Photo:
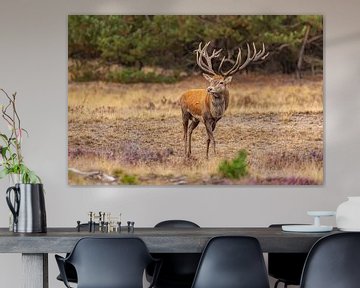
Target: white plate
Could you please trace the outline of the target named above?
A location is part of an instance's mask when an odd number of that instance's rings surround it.
[[[336,214],[336,212],[334,211],[309,211],[306,213],[310,216],[319,216],[317,217],[326,216],[335,216]]]
[[[339,228],[339,230],[347,232],[360,232],[360,228]]]
[[[290,232],[328,232],[332,231],[333,227],[332,226],[328,226],[320,225],[322,226],[308,225],[283,225],[282,228],[283,231]]]

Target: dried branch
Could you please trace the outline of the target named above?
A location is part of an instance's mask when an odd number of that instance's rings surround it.
[[[22,183],[41,183],[41,179],[31,170],[24,164],[21,148],[22,140],[22,136],[24,132],[28,134],[26,130],[21,127],[21,120],[16,107],[16,93],[9,95],[5,90],[0,88],[0,93],[2,92],[7,101],[5,105],[1,105],[1,116],[9,127],[10,133],[0,133],[4,145],[0,145],[0,149],[2,158],[0,174],[0,178],[4,178],[6,175],[13,174],[20,174]]]
[[[22,163],[23,159],[21,151],[21,140],[22,134],[21,121],[16,108],[16,93],[14,93],[10,96],[4,89],[0,89],[0,91],[2,91],[6,97],[8,101],[7,105],[2,107],[2,118],[7,122],[11,129],[11,134],[8,141],[8,145],[14,147],[17,155],[17,160],[18,164]],[[11,109],[10,113],[9,109]]]

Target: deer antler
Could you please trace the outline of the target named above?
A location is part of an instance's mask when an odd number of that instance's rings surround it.
[[[208,48],[211,42],[207,42],[202,48],[202,42],[200,42],[198,49],[195,50],[196,54],[196,60],[198,65],[202,71],[208,74],[213,75],[219,74],[225,77],[230,76],[243,69],[249,64],[260,60],[264,60],[269,54],[268,51],[265,55],[265,46],[263,42],[262,48],[258,52],[254,43],[252,43],[253,49],[253,53],[251,53],[250,45],[247,42],[247,57],[245,61],[241,65],[242,59],[242,55],[241,48],[238,48],[238,52],[236,60],[234,65],[227,71],[223,71],[222,67],[225,62],[232,62],[230,57],[226,58],[224,55],[217,70],[217,72],[215,72],[212,66],[212,60],[219,57],[222,49],[216,50],[215,48],[210,56],[208,53]]]
[[[248,49],[247,58],[242,65],[241,62],[241,58],[242,60],[241,53],[241,48],[238,48],[238,54],[235,63],[229,70],[225,72],[222,70],[222,66],[224,62],[227,62],[232,61],[228,58],[223,57],[219,66],[218,71],[222,76],[226,77],[234,74],[239,71],[243,69],[251,62],[255,62],[259,60],[263,60],[270,54],[268,53],[265,54],[265,47],[264,42],[262,47],[263,48],[258,51],[256,49],[255,43],[252,44],[254,52],[251,56],[251,50],[249,45],[247,42],[247,51]]]
[[[216,50],[215,48],[210,56],[209,56],[207,51],[208,47],[210,44],[210,42],[206,43],[203,48],[202,46],[202,42],[200,42],[197,50],[195,50],[196,54],[196,60],[198,65],[203,71],[204,72],[211,75],[215,75],[217,74],[214,70],[212,66],[212,59],[215,58],[219,57],[220,53],[221,53],[222,49]],[[204,61],[205,59],[206,63]]]

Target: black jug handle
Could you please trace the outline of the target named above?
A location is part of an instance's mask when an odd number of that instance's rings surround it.
[[[6,200],[10,210],[12,213],[14,217],[14,223],[17,223],[18,221],[19,211],[20,199],[20,195],[19,189],[18,189],[14,186],[10,187],[9,187],[6,192]],[[14,205],[12,204],[11,199],[11,191],[14,191]]]

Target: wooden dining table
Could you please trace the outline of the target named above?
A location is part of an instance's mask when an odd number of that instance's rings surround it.
[[[97,231],[95,232],[90,232],[86,229],[78,232],[76,228],[48,228],[47,233],[31,233],[25,234],[9,232],[7,228],[0,228],[0,253],[22,253],[23,288],[48,288],[48,253],[66,253],[71,251],[77,241],[84,237],[139,237],[144,241],[151,253],[201,253],[209,239],[216,236],[229,235],[234,235],[251,236],[257,238],[264,253],[272,252],[285,253],[291,252],[296,253],[308,252],[316,241],[322,237],[329,234],[338,233],[336,229],[331,232],[323,233],[311,233],[283,232],[280,227],[264,228],[266,227],[241,227],[207,228],[135,228],[134,231],[128,231],[126,226],[119,232],[113,232],[109,233]]]

